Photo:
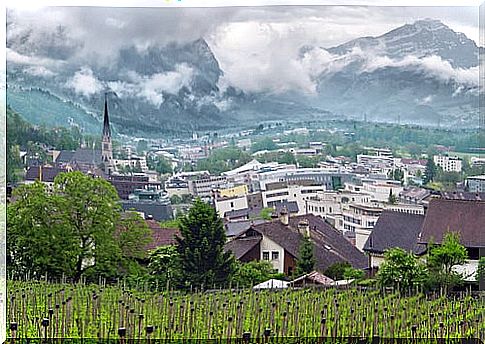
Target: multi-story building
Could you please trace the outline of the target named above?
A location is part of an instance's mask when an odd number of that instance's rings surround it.
[[[138,189],[146,189],[153,188],[159,190],[161,189],[161,184],[159,181],[155,181],[151,180],[149,176],[143,173],[123,174],[114,173],[108,176],[108,180],[116,189],[120,198],[124,200],[128,200],[130,195],[134,193]]]
[[[441,168],[445,172],[461,172],[462,170],[462,159],[458,157],[454,156],[440,155],[435,155],[433,158],[434,163]]]
[[[208,176],[203,176],[199,178],[194,180],[190,180],[188,183],[189,192],[195,197],[200,197],[203,201],[210,201],[213,195],[213,190],[218,189],[225,188],[229,186],[226,176],[214,176],[210,175]]]
[[[485,192],[485,175],[479,175],[481,176],[476,176],[468,177],[466,180],[466,184],[468,191],[473,192]]]
[[[316,184],[311,181],[304,181],[302,180],[297,183],[295,182],[275,182],[266,184],[266,190],[261,191],[262,199],[264,207],[274,207],[279,203],[292,202],[296,202],[299,210],[298,214],[305,214],[306,202],[316,197],[318,193],[325,190],[325,186]]]
[[[360,250],[362,250],[383,209],[382,207],[359,204],[350,204],[348,208],[343,210],[343,224],[344,234],[353,239],[356,247]]]

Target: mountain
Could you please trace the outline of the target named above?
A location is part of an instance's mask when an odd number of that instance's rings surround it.
[[[438,20],[425,19],[417,21],[413,24],[407,24],[378,37],[362,37],[332,48],[312,47],[306,46],[301,49],[300,58],[305,59],[312,55],[325,53],[330,56],[331,62],[327,64],[327,68],[315,77],[317,83],[318,97],[311,99],[314,106],[321,106],[334,113],[360,119],[365,118],[377,121],[390,121],[431,125],[474,126],[478,117],[478,48],[474,41],[467,38],[464,34],[455,32]]]
[[[72,32],[69,27],[59,26],[49,31],[43,28],[17,26],[15,19],[7,18],[7,101],[12,108],[20,112],[33,124],[77,126],[88,132],[100,131],[103,92],[109,95],[112,121],[116,132],[135,135],[181,134],[254,124],[259,121],[272,120],[320,119],[333,117],[362,118],[378,121],[397,121],[430,125],[474,126],[478,112],[478,46],[462,33],[455,32],[439,21],[427,19],[402,26],[378,37],[362,37],[332,48],[303,45],[296,60],[308,69],[316,91],[310,95],[293,90],[281,94],[249,92],[230,86],[221,88],[221,79],[225,76],[216,57],[204,38],[182,43],[154,44],[141,47],[128,42],[117,51],[106,56],[86,56],[82,54],[85,43]]]

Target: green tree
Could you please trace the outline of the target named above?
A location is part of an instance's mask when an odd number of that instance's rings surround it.
[[[270,262],[266,261],[252,261],[247,263],[243,263],[237,262],[235,272],[232,279],[232,285],[240,287],[250,287],[254,285],[265,281],[273,278],[278,279],[282,279],[284,275],[276,272]]]
[[[271,220],[271,215],[274,210],[273,208],[264,208],[260,210],[259,217],[264,220]]]
[[[40,278],[45,274],[50,277],[71,276],[75,266],[76,254],[78,250],[76,246],[77,242],[75,234],[65,228],[66,214],[58,212],[57,209],[61,201],[57,195],[49,195],[45,185],[39,182],[29,185],[23,185],[15,189],[13,193],[15,201],[7,206],[7,268],[11,278],[20,277],[24,278],[28,275],[32,278]]]
[[[170,200],[171,204],[178,204],[182,203],[182,198],[179,196],[175,194],[170,197]]]
[[[314,269],[315,263],[316,261],[314,255],[314,246],[309,237],[305,235],[300,244],[299,253],[296,266],[295,275],[300,276],[312,272]]]
[[[168,160],[163,157],[156,157],[154,158],[149,158],[148,161],[149,168],[156,171],[161,174],[171,174],[173,171],[172,167]]]
[[[151,284],[158,286],[158,289],[164,288],[173,281],[177,281],[181,279],[180,258],[177,251],[177,247],[173,245],[163,246],[157,248],[149,253],[149,257],[148,270]]]
[[[121,251],[121,259],[119,269],[125,273],[131,275],[137,275],[143,273],[139,262],[147,259],[146,246],[152,241],[151,232],[146,222],[138,213],[132,212],[128,212],[119,222],[116,227],[115,238]]]
[[[195,287],[211,287],[215,285],[224,285],[229,281],[234,270],[235,261],[233,255],[229,252],[224,252],[224,245],[226,241],[225,229],[223,223],[214,208],[198,199],[196,199],[192,207],[187,214],[180,219],[180,225],[181,237],[177,238],[178,245],[177,246],[180,257],[181,267],[184,272],[182,283],[186,286],[191,285]]]
[[[398,199],[397,199],[396,195],[393,194],[392,190],[391,188],[389,194],[388,199],[388,203],[392,205],[396,204],[398,203]]]
[[[476,275],[476,281],[479,282],[480,282],[481,279],[485,279],[485,257],[481,257],[479,261],[477,270]]]
[[[429,158],[427,162],[424,174],[424,179],[423,181],[425,185],[433,181],[435,177],[437,172],[437,168],[432,158]]]
[[[271,138],[266,137],[261,140],[256,142],[252,144],[251,151],[254,152],[267,150],[268,151],[275,150],[279,147],[275,144]]]
[[[452,270],[455,265],[461,265],[465,263],[468,256],[466,248],[460,244],[459,234],[454,232],[447,232],[443,238],[441,245],[431,245],[427,259],[427,263],[430,274],[430,283],[431,285],[443,287],[445,294],[453,287],[462,283],[464,276]]]
[[[378,281],[381,286],[391,286],[396,287],[401,290],[405,290],[415,285],[421,285],[424,281],[426,274],[425,266],[411,253],[409,253],[400,248],[392,248],[384,253],[384,262],[380,267],[377,276]]]
[[[54,181],[53,191],[54,195],[58,195],[62,201],[59,205],[59,210],[66,215],[64,224],[68,232],[74,233],[78,241],[78,246],[76,250],[75,279],[79,279],[88,268],[94,270],[99,274],[108,277],[115,273],[114,261],[118,262],[121,258],[120,248],[114,241],[115,226],[119,219],[120,210],[119,198],[115,188],[106,180],[85,175],[80,172],[60,173]],[[88,262],[95,262],[91,267]]]
[[[356,269],[352,267],[346,267],[344,270],[343,277],[344,279],[349,280],[353,279],[356,280],[361,280],[364,276],[364,271],[359,269]]]
[[[347,262],[339,262],[333,264],[326,269],[328,270],[325,270],[324,275],[334,280],[340,280],[344,279],[344,274],[346,269],[351,268],[352,268],[351,264]]]
[[[31,277],[47,274],[52,277],[66,276],[78,280],[83,276],[96,281],[99,277],[116,278],[139,271],[138,261],[144,257],[144,248],[150,239],[150,232],[141,218],[131,215],[124,219],[120,217],[121,209],[117,192],[111,184],[103,179],[90,177],[78,172],[60,173],[49,190],[40,182],[29,185],[22,186],[15,190],[15,201],[8,206],[8,229],[9,239],[8,243],[9,259],[14,274],[30,273]]]

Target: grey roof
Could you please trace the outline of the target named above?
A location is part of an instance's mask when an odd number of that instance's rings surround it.
[[[65,150],[61,151],[55,162],[58,163],[66,163],[91,164],[98,165],[102,163],[101,154],[101,150],[97,150],[82,148],[80,148],[75,151],[71,151]]]
[[[441,192],[441,195],[443,199],[452,200],[464,200],[471,201],[475,200],[480,201],[485,201],[485,192]]]
[[[385,210],[381,214],[364,247],[364,251],[382,254],[387,250],[391,248],[398,247],[403,249],[409,252],[414,251],[416,254],[422,252],[422,247],[417,246],[418,239],[424,219],[424,215],[411,214],[387,210]]]
[[[34,167],[29,167],[26,173],[25,180],[30,181],[32,181],[39,180],[42,173],[42,182],[53,182],[55,178],[58,174],[63,172],[67,172],[67,170],[62,168],[47,166],[36,166]]]
[[[279,203],[275,204],[276,212],[278,214],[280,213],[282,209],[286,208],[287,211],[291,214],[295,214],[299,212],[299,208],[297,202],[295,201],[286,201]]]
[[[146,215],[152,215],[154,220],[159,221],[171,220],[173,216],[171,206],[162,204],[155,202],[131,201],[122,201],[121,203],[123,210],[133,210],[137,211],[142,212]]]
[[[55,162],[58,163],[70,163],[76,151],[62,150],[58,156]]]
[[[227,237],[231,237],[238,236],[246,232],[251,226],[252,225],[260,224],[265,222],[265,220],[260,219],[256,219],[254,220],[232,221],[228,222],[225,224],[226,230],[226,235]]]
[[[254,237],[240,238],[242,239],[233,240],[225,244],[224,249],[226,252],[231,251],[237,259],[241,259],[245,255],[257,245],[259,244],[262,239],[260,236],[252,236]]]
[[[343,234],[321,218],[312,214],[305,215],[290,217],[288,227],[278,220],[269,221],[250,227],[255,231],[266,236],[285,249],[289,253],[297,259],[301,240],[303,236],[298,230],[298,225],[302,219],[308,220],[311,240],[314,244],[315,248],[316,268],[322,272],[335,263],[348,261],[354,268],[365,268],[367,265],[367,257],[361,252],[342,235]]]

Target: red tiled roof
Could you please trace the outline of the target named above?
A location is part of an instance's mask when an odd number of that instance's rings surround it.
[[[485,201],[481,201],[442,199],[431,199],[423,225],[421,235],[419,242],[426,243],[431,241],[435,243],[441,243],[444,236],[447,232],[458,232],[460,235],[460,242],[467,247],[485,247]]]
[[[181,235],[179,229],[169,228],[162,228],[158,222],[154,220],[145,220],[148,226],[152,232],[152,242],[147,245],[146,248],[148,250],[152,250],[162,246],[167,246],[176,244],[176,237]]]

